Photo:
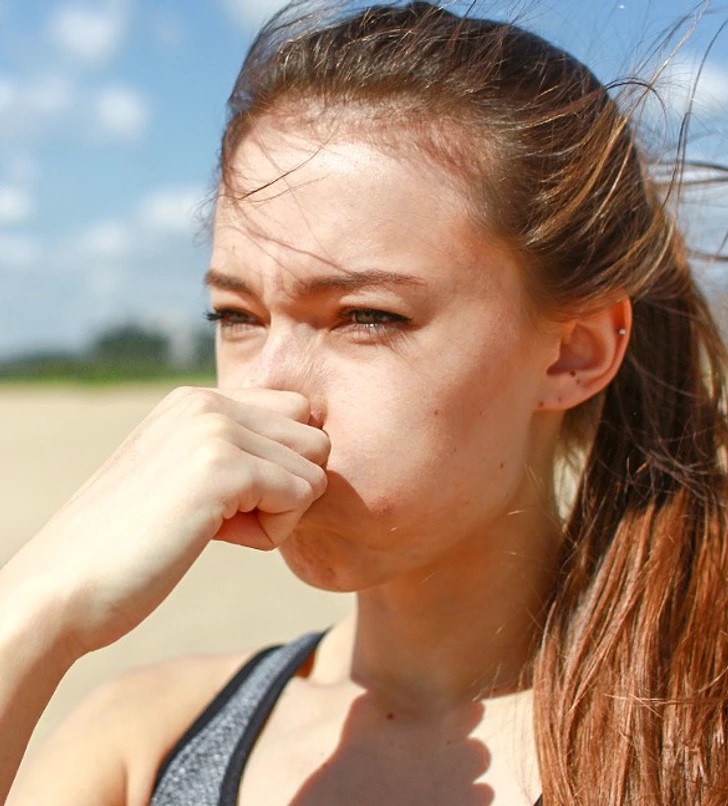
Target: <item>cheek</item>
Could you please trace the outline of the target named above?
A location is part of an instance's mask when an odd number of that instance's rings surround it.
[[[386,520],[397,519],[397,514],[415,505],[422,511],[432,512],[444,507],[470,505],[483,488],[484,482],[508,478],[525,453],[529,411],[506,380],[513,375],[497,365],[480,371],[481,362],[469,365],[462,361],[456,372],[446,361],[440,372],[403,372],[402,367],[389,378],[378,377],[362,384],[362,375],[358,376],[354,394],[343,394],[344,385],[329,395],[327,429],[333,443],[328,468],[343,478],[365,502],[372,513]]]
[[[215,361],[217,386],[222,389],[235,388],[239,388],[243,385],[241,382],[242,371],[239,365],[228,357],[225,352],[220,349],[219,336],[216,339],[216,348]]]

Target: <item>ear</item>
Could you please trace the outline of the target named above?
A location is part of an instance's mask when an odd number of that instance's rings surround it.
[[[539,410],[563,411],[573,408],[602,391],[611,381],[621,365],[628,343],[632,320],[631,304],[627,297],[622,297],[609,306],[570,320],[561,326],[561,339],[558,358],[547,370],[539,403]]]

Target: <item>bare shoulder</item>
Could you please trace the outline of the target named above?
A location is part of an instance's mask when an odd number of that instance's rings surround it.
[[[148,804],[158,767],[180,736],[251,653],[236,653],[223,655],[189,656],[126,672],[97,689],[71,714],[23,766],[6,806],[52,802],[57,805],[132,806]]]

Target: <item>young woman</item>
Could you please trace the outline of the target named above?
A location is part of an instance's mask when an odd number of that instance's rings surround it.
[[[253,657],[189,659],[129,674],[96,694],[61,728],[16,782],[9,804],[534,804],[724,804],[728,796],[728,591],[723,345],[693,278],[681,236],[637,149],[630,118],[582,64],[537,37],[510,25],[457,16],[420,2],[319,19],[275,20],[257,38],[232,93],[223,143],[211,265],[207,277],[218,334],[219,390],[180,389],[165,400],[97,474],[2,572],[4,767],[7,787],[35,719],[72,661],[128,632],[161,602],[211,538],[281,552],[294,573],[316,587],[358,592],[356,615],[326,632]],[[569,460],[579,472],[570,503],[556,481]]]

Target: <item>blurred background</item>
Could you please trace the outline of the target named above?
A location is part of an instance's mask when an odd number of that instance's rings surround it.
[[[201,281],[209,248],[206,226],[226,99],[257,25],[281,4],[271,0],[0,0],[0,565],[7,560],[108,455],[168,390],[180,382],[213,383],[212,333],[202,321],[206,303]],[[93,685],[126,667],[192,651],[227,651],[285,639],[307,629],[326,626],[351,607],[350,598],[308,590],[291,577],[277,557],[213,544],[163,606],[129,637],[79,663],[66,678],[38,731],[42,737]],[[606,82],[631,74],[646,58],[648,76],[670,53],[655,47],[675,23],[696,10],[692,2],[668,0],[587,3],[583,0],[482,2],[485,15],[513,19],[576,53]],[[728,18],[727,5],[710,5],[694,33],[657,82],[665,105],[651,100],[642,118],[652,152],[668,156],[688,107],[692,108],[689,153],[695,161],[728,163],[728,33],[716,38]],[[728,228],[728,198],[719,185],[707,183],[707,190],[688,194],[682,213],[692,246],[717,249]],[[699,273],[721,317],[728,283],[722,264],[703,260]],[[673,44],[691,28],[685,19]],[[717,172],[701,168],[701,178],[715,178]]]

